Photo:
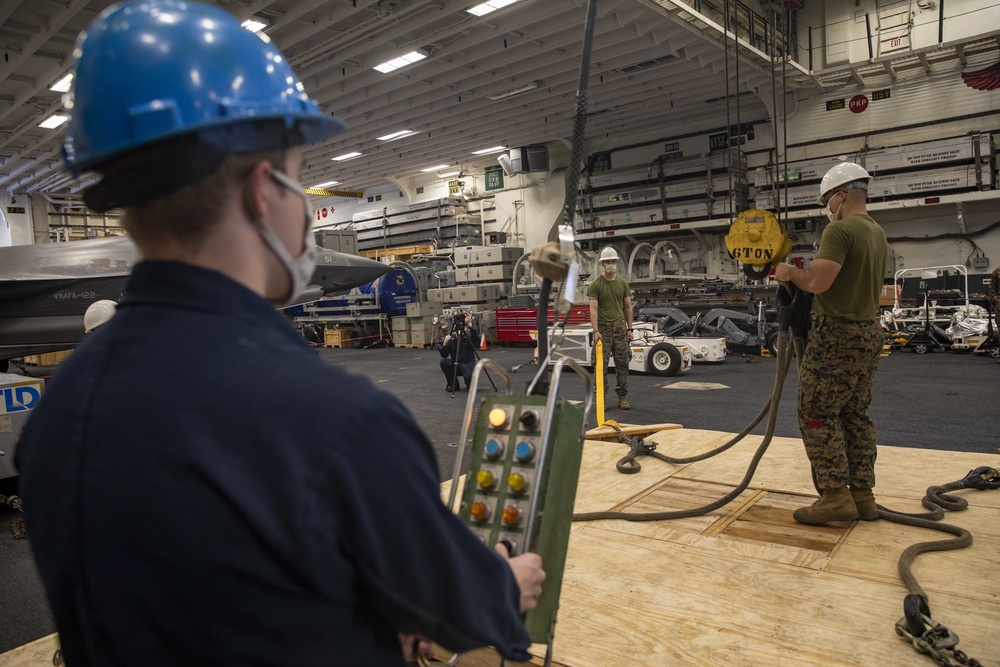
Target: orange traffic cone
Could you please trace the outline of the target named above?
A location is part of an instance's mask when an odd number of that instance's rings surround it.
[[[485,351],[489,350],[485,334],[485,332],[484,331],[481,335],[480,351]]]

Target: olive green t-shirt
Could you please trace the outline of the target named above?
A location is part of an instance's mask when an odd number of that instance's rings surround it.
[[[614,280],[608,280],[601,274],[590,283],[587,290],[588,298],[598,300],[598,321],[615,321],[625,319],[624,312],[624,299],[630,296],[630,287],[627,281],[618,274]]]
[[[888,251],[886,236],[882,228],[869,215],[855,214],[843,220],[830,223],[823,232],[816,258],[836,262],[842,267],[830,288],[825,292],[815,295],[814,308],[815,315],[857,321],[870,320],[878,314],[880,293],[883,284]]]

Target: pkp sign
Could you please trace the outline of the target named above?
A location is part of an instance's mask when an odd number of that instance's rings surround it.
[[[869,100],[867,96],[862,93],[851,98],[849,105],[850,110],[854,113],[861,113],[865,111],[869,104]]]

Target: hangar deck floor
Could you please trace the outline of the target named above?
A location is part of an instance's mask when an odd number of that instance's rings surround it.
[[[574,526],[562,611],[554,645],[556,662],[571,667],[629,665],[932,665],[895,635],[893,626],[901,616],[905,589],[895,570],[899,553],[912,542],[941,538],[940,534],[881,521],[830,528],[804,528],[791,521],[790,509],[808,502],[811,485],[800,439],[777,436],[763,460],[750,488],[732,504],[704,517],[661,523],[593,522]],[[927,486],[952,482],[979,465],[998,467],[997,365],[993,360],[964,356],[895,353],[881,362],[872,409],[880,444],[877,493],[882,504],[904,511],[920,511],[919,500]],[[682,422],[689,428],[665,430],[654,437],[662,451],[679,455],[708,450],[745,425],[761,406],[773,380],[774,359],[752,364],[734,358],[720,365],[698,365],[684,377],[631,376],[633,411],[610,410],[607,417],[634,423]],[[965,550],[920,556],[913,572],[929,594],[934,617],[959,634],[961,649],[988,667],[1000,667],[1000,492],[965,491],[970,509],[945,518],[974,532],[975,543]],[[578,511],[618,508],[634,511],[693,507],[719,497],[736,486],[761,436],[749,436],[745,442],[715,459],[679,467],[648,459],[638,475],[620,476],[613,464],[625,451],[622,445],[587,441],[577,502]],[[442,481],[450,476],[466,393],[451,399],[441,391],[435,350],[329,350],[319,352],[323,358],[374,378],[406,404],[428,434],[439,457]],[[5,526],[18,515],[2,510],[0,554],[0,651],[0,666],[51,665],[54,634],[25,540],[14,540]],[[777,434],[796,435],[794,366],[779,413]],[[484,354],[506,367],[530,360],[530,348],[495,348]],[[462,658],[465,666],[497,664],[495,658],[468,656]],[[711,391],[676,391],[681,383],[698,385]],[[511,377],[519,387],[527,378],[524,370]],[[570,398],[579,390],[568,378]]]

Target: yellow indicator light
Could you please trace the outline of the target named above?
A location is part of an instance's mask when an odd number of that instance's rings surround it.
[[[476,478],[478,484],[483,488],[490,488],[494,485],[495,479],[493,473],[487,470],[482,470],[477,473]]]
[[[506,507],[503,511],[502,516],[503,521],[508,525],[513,526],[519,522],[521,514],[520,509],[516,506],[511,505]]]
[[[473,518],[478,521],[485,521],[489,516],[489,508],[485,503],[476,501],[470,505],[470,513]]]
[[[507,423],[508,417],[507,411],[502,408],[497,407],[490,410],[488,417],[489,423],[495,428],[503,427]]]
[[[514,473],[508,477],[508,487],[515,492],[519,492],[524,489],[526,482],[525,478],[522,474]]]

